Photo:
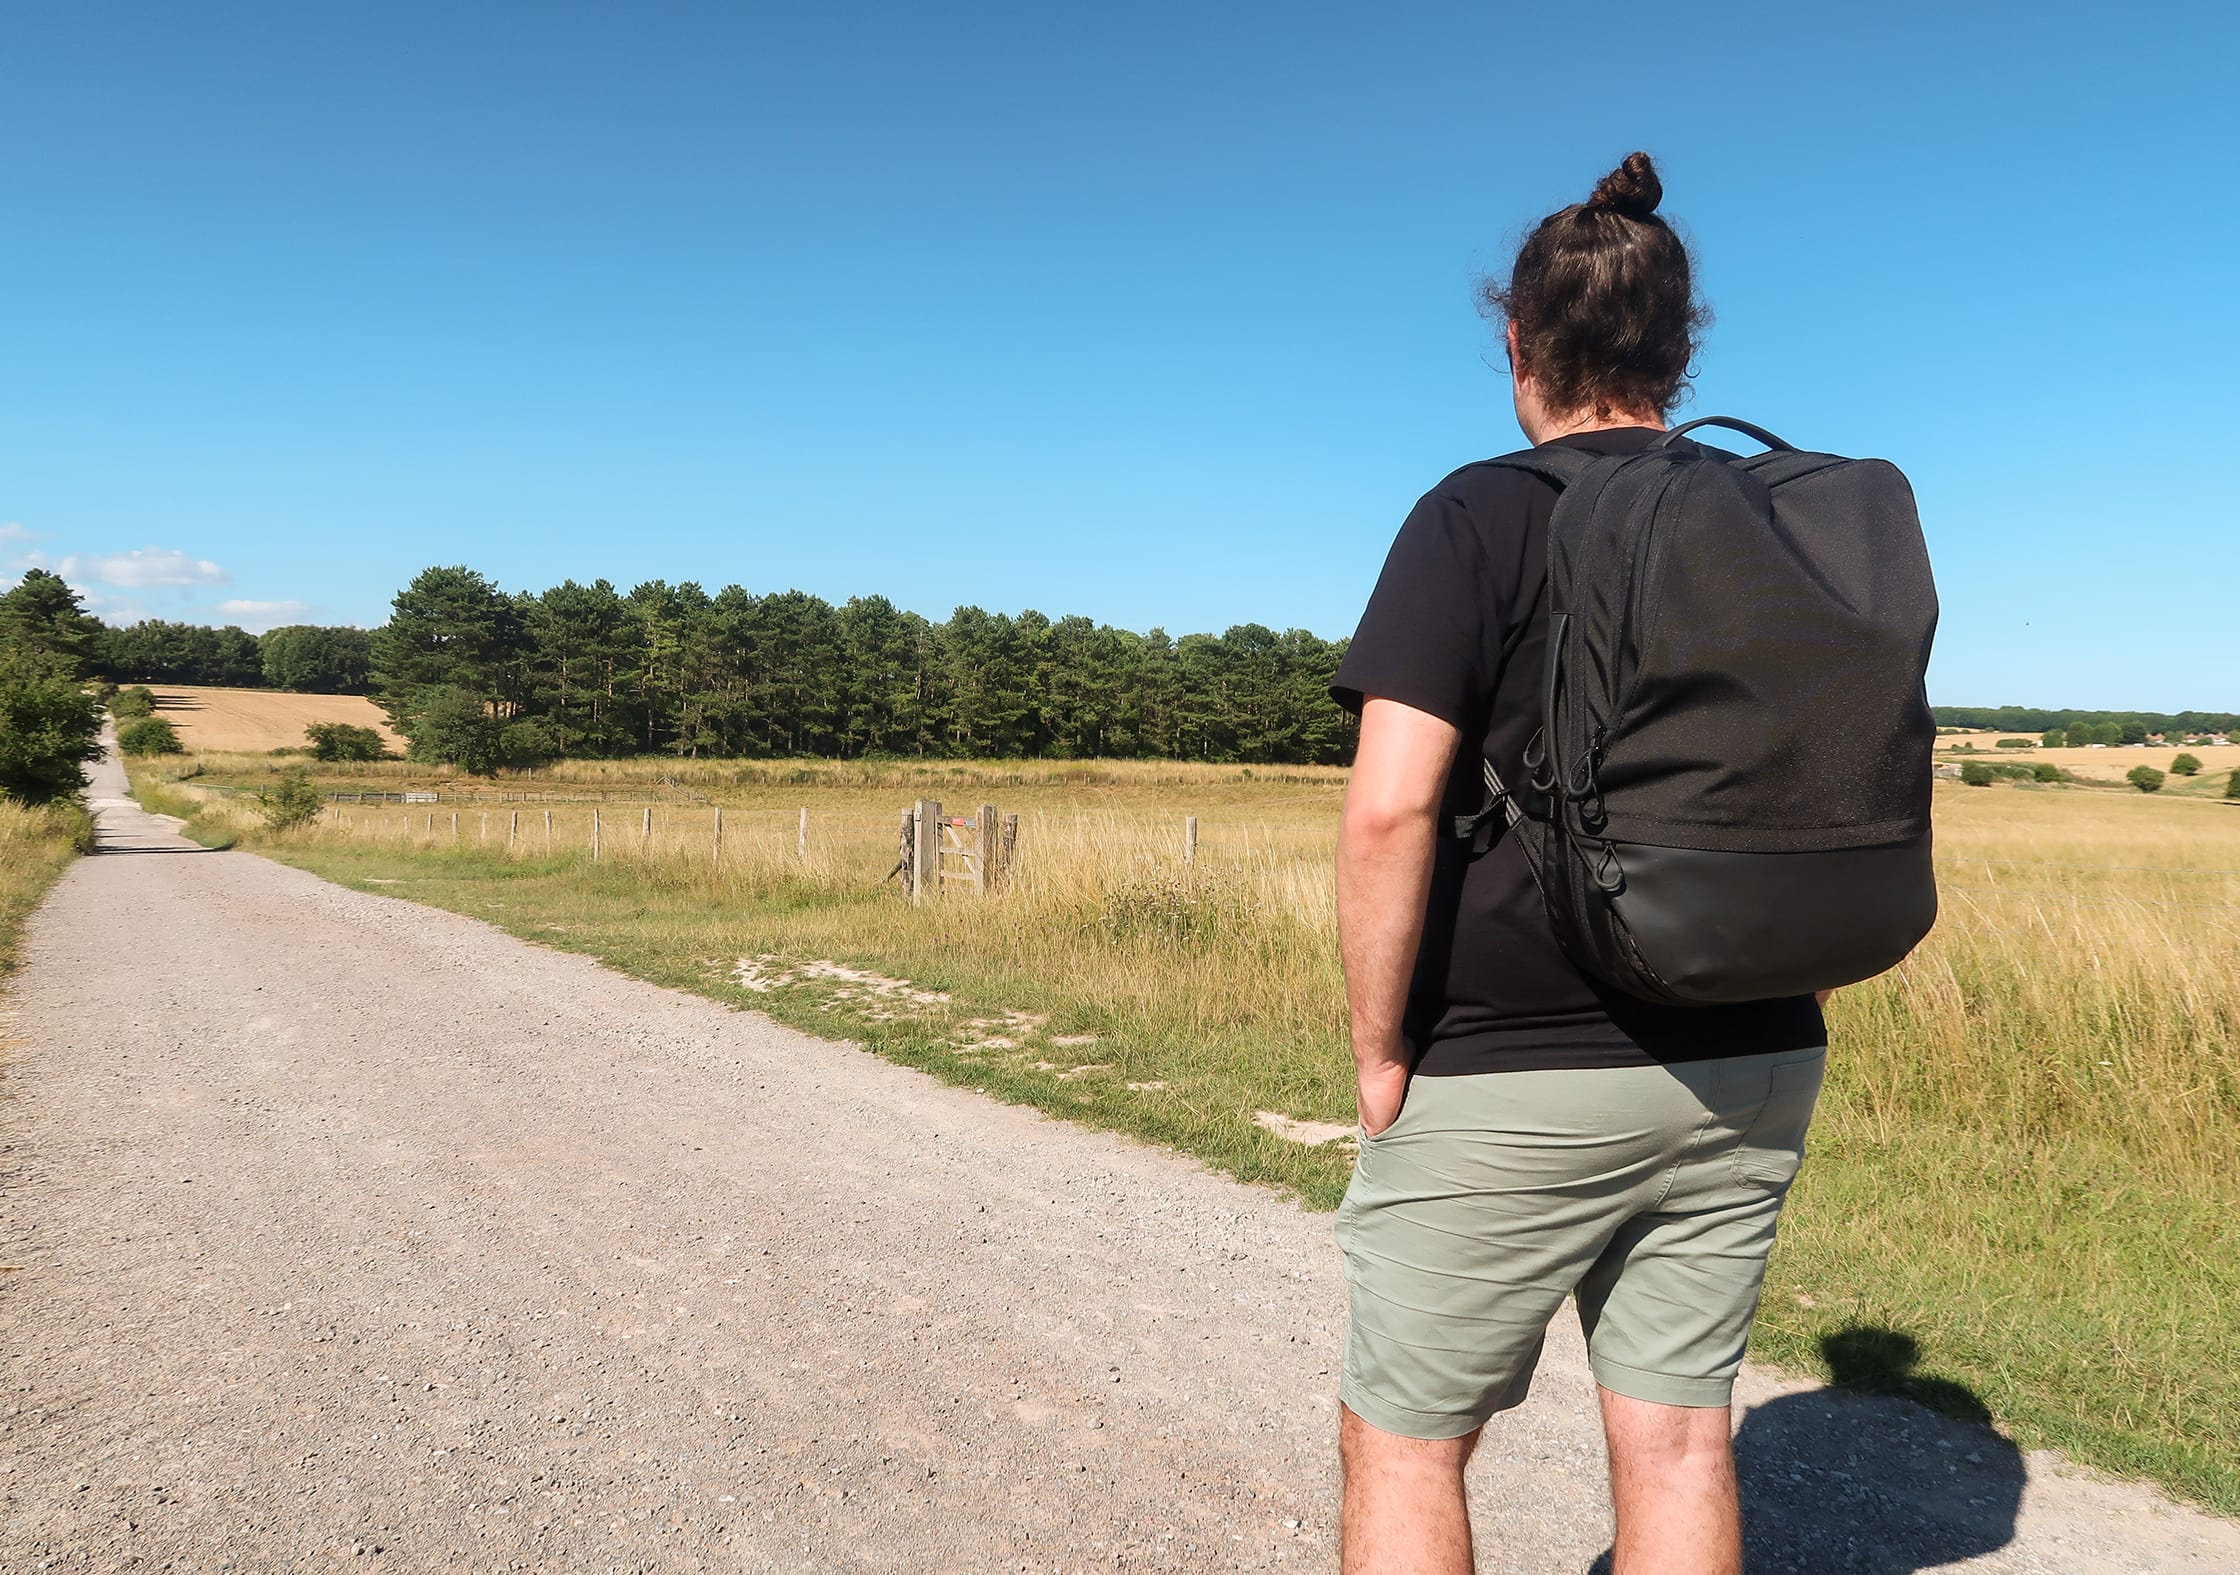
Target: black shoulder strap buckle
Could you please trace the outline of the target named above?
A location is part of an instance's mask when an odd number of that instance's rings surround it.
[[[1511,833],[1524,856],[1536,886],[1545,892],[1541,859],[1527,830],[1528,817],[1515,794],[1508,790],[1490,760],[1480,759],[1487,792],[1486,802],[1477,813],[1453,817],[1454,834],[1469,845],[1473,857],[1483,855],[1504,829]]]
[[[1483,767],[1488,789],[1486,801],[1477,812],[1452,817],[1454,835],[1469,844],[1472,856],[1484,855],[1500,832],[1508,829],[1516,806],[1488,761]]]

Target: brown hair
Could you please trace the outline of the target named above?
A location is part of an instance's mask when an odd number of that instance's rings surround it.
[[[1600,419],[1622,411],[1665,413],[1680,399],[1711,312],[1694,295],[1691,258],[1683,241],[1656,211],[1664,191],[1650,156],[1635,151],[1598,183],[1590,199],[1545,217],[1522,244],[1508,282],[1487,284],[1483,303],[1517,329],[1515,363],[1539,384],[1548,407],[1559,412],[1590,411]]]

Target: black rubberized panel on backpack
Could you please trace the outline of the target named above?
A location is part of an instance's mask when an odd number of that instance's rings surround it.
[[[1895,965],[1931,930],[1937,910],[1928,834],[1906,842],[1817,853],[1735,853],[1621,844],[1616,853],[1625,888],[1612,900],[1642,964],[1674,997],[1699,1002],[1758,1000],[1836,987],[1875,976]]]

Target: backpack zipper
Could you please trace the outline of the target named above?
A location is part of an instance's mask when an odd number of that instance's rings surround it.
[[[1629,681],[1622,696],[1616,688],[1614,671],[1608,714],[1595,720],[1580,769],[1558,786],[1574,806],[1580,834],[1599,847],[1600,858],[1596,861],[1591,878],[1606,900],[1622,890],[1624,882],[1614,844],[1599,834],[1608,821],[1599,786],[1599,773],[1610,731],[1631,699],[1633,682]],[[1673,463],[1648,500],[1641,528],[1633,547],[1633,563],[1621,608],[1613,664],[1623,660],[1631,641],[1652,544],[1656,517],[1668,494],[1681,479],[1681,468]]]
[[[1685,479],[1680,463],[1675,462],[1651,499],[1640,534],[1634,545],[1634,559],[1619,623],[1619,637],[1613,650],[1613,666],[1628,659],[1639,604],[1646,594],[1644,583],[1655,535],[1654,524],[1668,494]],[[1639,680],[1640,661],[1634,657],[1635,665],[1627,674],[1622,694],[1613,683],[1611,708],[1604,724],[1597,726],[1598,738],[1606,737],[1608,728],[1615,725],[1632,699]],[[1595,752],[1595,765],[1599,767],[1599,748]]]

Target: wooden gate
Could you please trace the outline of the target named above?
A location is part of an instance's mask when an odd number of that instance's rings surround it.
[[[1000,815],[993,804],[982,804],[972,817],[946,817],[938,800],[920,800],[902,815],[900,867],[913,902],[923,902],[954,886],[985,896],[998,888],[1011,863],[1017,836],[1017,814]]]

